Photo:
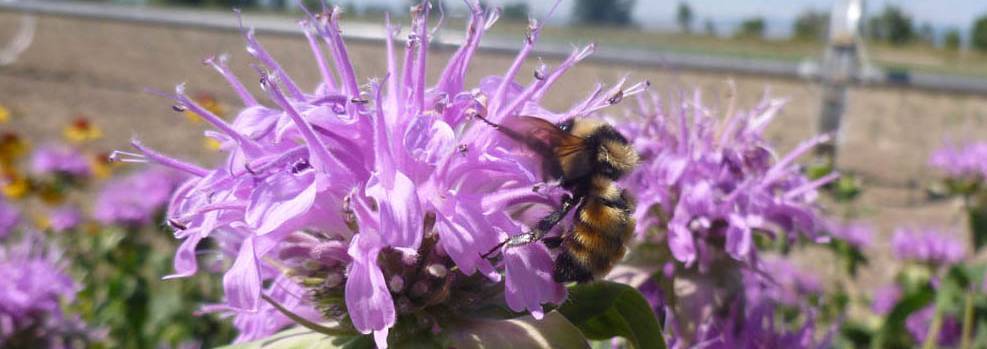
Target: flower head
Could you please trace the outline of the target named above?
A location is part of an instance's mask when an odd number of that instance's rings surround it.
[[[49,212],[48,219],[48,223],[51,229],[56,232],[61,232],[70,230],[82,223],[82,214],[79,208],[73,205],[65,205],[53,209]]]
[[[80,143],[95,140],[102,138],[102,130],[94,124],[85,116],[80,114],[68,125],[64,127],[63,132],[65,139],[74,143]]]
[[[831,220],[827,222],[829,233],[834,238],[844,241],[851,246],[860,249],[868,247],[871,243],[874,236],[873,227],[861,221],[841,222],[835,220]]]
[[[87,177],[90,173],[89,163],[87,158],[77,149],[69,146],[58,144],[49,144],[40,147],[33,152],[31,159],[30,166],[31,172],[37,175],[61,175],[79,177]]]
[[[168,208],[168,219],[183,243],[176,254],[174,278],[197,272],[196,247],[205,238],[213,239],[234,262],[223,278],[226,302],[208,309],[233,313],[243,340],[264,336],[291,322],[273,313],[281,306],[314,322],[337,322],[362,334],[373,334],[379,347],[386,347],[389,333],[400,319],[411,319],[403,329],[440,333],[448,320],[501,300],[510,310],[542,316],[542,304],[562,302],[566,290],[551,279],[551,255],[540,242],[506,251],[498,262],[481,256],[508,236],[523,233],[532,222],[519,212],[534,206],[558,205],[562,192],[542,182],[536,154],[518,149],[496,129],[478,121],[477,115],[496,123],[523,113],[555,121],[605,108],[614,95],[632,95],[643,88],[643,83],[624,90],[618,85],[605,92],[599,87],[586,100],[559,114],[538,106],[543,95],[567,69],[590,54],[592,46],[577,50],[554,71],[540,66],[526,87],[514,81],[538,37],[539,25],[533,25],[517,58],[504,75],[483,79],[477,87],[466,87],[467,69],[482,36],[496,18],[496,12],[486,12],[470,1],[471,14],[464,43],[449,60],[435,84],[426,82],[430,39],[427,3],[415,7],[401,64],[390,35],[386,42],[387,75],[361,85],[341,37],[336,9],[311,17],[301,23],[323,78],[314,92],[302,91],[249,31],[245,32],[247,51],[263,66],[260,82],[269,102],[262,103],[232,74],[224,55],[205,60],[229,82],[246,107],[229,123],[176,88],[174,110],[194,112],[217,130],[209,133],[229,155],[224,165],[208,169],[167,157],[135,142],[139,154],[117,153],[121,161],[154,162],[191,174],[192,178],[178,188]],[[320,44],[328,46],[334,66],[328,66]],[[285,288],[305,291],[277,296]],[[388,33],[397,33],[389,23]]]
[[[66,345],[69,340],[83,338],[88,334],[79,319],[62,312],[62,304],[73,300],[79,286],[66,272],[58,251],[48,247],[39,235],[28,233],[15,242],[5,243],[0,249],[0,276],[4,281],[0,287],[0,341],[13,347],[57,347]]]
[[[16,161],[26,154],[30,147],[27,141],[17,133],[13,132],[3,132],[0,136],[0,166],[2,166],[5,173],[9,172]]]
[[[962,260],[966,254],[965,243],[937,230],[931,229],[920,230],[909,228],[900,228],[895,231],[891,241],[894,254],[897,259],[937,265],[952,265]]]
[[[149,223],[168,201],[172,192],[183,177],[174,171],[163,169],[148,169],[115,179],[107,183],[99,194],[93,209],[93,215],[95,219],[105,224],[139,225]]]
[[[649,101],[641,98],[639,114],[642,119],[622,124],[622,131],[631,138],[642,157],[641,165],[623,181],[631,192],[635,192],[639,200],[635,216],[638,220],[638,233],[641,237],[665,239],[674,258],[688,266],[698,261],[700,268],[707,268],[715,256],[708,251],[720,249],[736,260],[749,260],[755,253],[753,234],[760,232],[772,237],[796,238],[799,232],[819,241],[819,221],[813,205],[817,188],[836,178],[836,174],[812,181],[803,175],[793,160],[829,137],[824,135],[805,141],[784,157],[776,158],[772,147],[764,140],[763,131],[782,106],[783,101],[767,99],[751,111],[728,114],[724,120],[714,119],[710,110],[702,106],[698,91],[692,99],[683,99],[674,114],[666,114],[656,95]],[[655,230],[666,234],[655,235]]]
[[[981,179],[987,178],[987,142],[976,142],[963,145],[947,145],[935,151],[930,157],[929,161],[930,165],[943,171],[950,176],[956,178]]]
[[[781,259],[762,259],[755,243],[755,236],[793,241],[801,236],[813,242],[824,242],[827,237],[822,235],[823,222],[816,212],[817,188],[836,178],[836,173],[813,181],[803,175],[795,160],[814,146],[829,139],[826,135],[815,137],[799,145],[787,155],[778,157],[763,135],[764,130],[783,105],[781,100],[766,99],[750,111],[733,112],[732,105],[722,120],[715,117],[696,92],[691,98],[674,99],[668,112],[656,94],[649,99],[640,98],[636,115],[617,126],[633,143],[641,156],[641,164],[621,182],[639,201],[634,215],[637,220],[637,234],[644,243],[638,248],[645,249],[658,244],[661,258],[650,272],[652,279],[669,279],[674,286],[670,292],[651,292],[659,297],[651,303],[666,306],[666,314],[674,314],[670,336],[678,347],[702,346],[747,347],[787,347],[814,334],[811,316],[805,322],[805,327],[797,330],[757,325],[774,320],[776,307],[795,307],[809,315],[813,309],[804,300],[807,294],[818,295],[822,292],[820,282]],[[649,291],[646,282],[641,290]]]

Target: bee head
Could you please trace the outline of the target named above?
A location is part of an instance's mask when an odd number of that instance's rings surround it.
[[[593,142],[588,142],[596,146],[595,153],[595,160],[599,169],[599,173],[613,180],[617,180],[630,171],[637,165],[639,158],[637,153],[629,143],[625,137],[608,124],[602,124],[596,128],[590,137]]]

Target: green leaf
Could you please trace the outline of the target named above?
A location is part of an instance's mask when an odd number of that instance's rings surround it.
[[[460,349],[500,348],[521,349],[572,348],[590,348],[588,342],[577,327],[559,312],[553,311],[546,314],[543,319],[537,320],[529,315],[507,320],[481,319],[466,320],[448,328],[445,332],[449,343],[448,347]]]
[[[987,243],[987,206],[978,205],[968,208],[969,223],[971,232],[974,249],[975,252],[981,250]]]
[[[912,338],[907,333],[905,327],[905,321],[909,315],[933,303],[935,299],[935,291],[930,286],[926,285],[904,295],[889,313],[879,331],[876,339],[875,348],[903,347],[907,347],[915,344],[910,342],[902,343],[900,341]]]
[[[635,288],[622,284],[606,281],[598,281],[592,283],[573,286],[569,288],[569,300],[558,309],[562,314],[579,328],[587,338],[595,340],[608,339],[618,336],[623,337],[636,349],[667,348],[662,335],[662,330],[650,305]]]
[[[218,349],[336,349],[369,349],[374,347],[372,338],[369,336],[348,336],[332,337],[311,330],[303,327],[298,327],[280,332],[270,337],[263,339],[245,343],[235,344],[221,347]]]

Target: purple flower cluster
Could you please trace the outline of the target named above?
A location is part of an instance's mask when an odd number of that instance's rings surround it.
[[[895,231],[891,241],[894,254],[897,259],[937,265],[950,265],[960,262],[966,255],[965,243],[939,231],[930,229],[922,230],[907,228],[900,228]]]
[[[89,176],[91,172],[88,158],[81,153],[78,149],[66,145],[58,144],[49,144],[39,147],[32,155],[30,161],[30,166],[31,172],[37,175],[55,175],[57,174],[78,177],[85,177]]]
[[[751,349],[758,348],[831,348],[831,334],[820,340],[816,338],[816,328],[815,315],[808,310],[802,324],[793,329],[786,328],[778,317],[775,305],[765,299],[759,299],[756,303],[752,303],[747,306],[748,312],[737,320],[725,323],[726,326],[719,331],[708,333],[716,335],[705,342],[704,348],[728,349],[741,348]]]
[[[811,340],[815,327],[809,318],[802,329],[778,328],[768,324],[779,306],[803,307],[808,314],[811,310],[804,301],[806,295],[822,293],[820,282],[779,259],[763,260],[755,246],[754,234],[764,234],[767,238],[795,240],[801,235],[815,242],[825,242],[829,238],[819,233],[827,227],[814,206],[818,188],[837,178],[835,173],[816,180],[805,177],[795,160],[816,145],[829,139],[826,135],[814,137],[779,159],[763,136],[764,130],[783,105],[781,100],[765,99],[752,110],[734,113],[732,106],[720,120],[703,106],[698,92],[690,98],[677,100],[668,113],[658,97],[640,98],[637,118],[618,126],[641,154],[641,165],[622,182],[637,198],[637,234],[642,240],[667,245],[668,260],[662,261],[660,278],[673,279],[672,294],[650,292],[651,303],[675,319],[668,337],[678,347],[710,345],[720,347],[767,347],[799,343],[806,338]],[[663,281],[656,278],[644,286]]]
[[[48,247],[39,235],[27,233],[19,241],[5,243],[0,249],[0,279],[5,280],[0,285],[0,342],[11,347],[49,347],[54,348],[71,346],[74,339],[79,339],[87,335],[81,320],[62,312],[62,303],[72,301],[79,287],[66,272],[64,266],[59,259],[60,253]]]
[[[184,179],[183,175],[171,170],[159,168],[152,168],[114,179],[106,184],[99,194],[93,209],[93,217],[101,223],[134,226],[150,223],[158,212],[164,208],[176,186]],[[78,224],[79,219],[70,211],[57,211],[52,213],[53,229],[56,218],[60,220],[59,225],[71,225]]]
[[[779,160],[763,137],[763,131],[782,106],[783,101],[766,99],[751,111],[727,114],[725,119],[719,120],[702,104],[698,91],[691,100],[683,99],[672,115],[665,113],[657,95],[648,100],[641,98],[640,119],[624,123],[621,129],[634,143],[642,158],[641,166],[623,182],[640,199],[635,216],[638,220],[638,234],[643,238],[665,238],[674,258],[688,266],[698,261],[700,269],[706,269],[718,255],[713,250],[722,250],[738,261],[749,261],[756,257],[753,236],[754,232],[795,239],[800,232],[813,239],[824,240],[817,233],[821,223],[812,204],[817,196],[816,189],[837,177],[835,173],[816,180],[810,180],[802,174],[795,160],[816,145],[829,139],[826,135],[816,137],[803,143]]]
[[[833,238],[844,241],[851,246],[860,249],[867,248],[871,244],[874,234],[873,227],[866,223],[859,221],[840,222],[836,220],[829,220],[827,224],[829,233]]]
[[[774,300],[783,304],[795,306],[810,296],[818,296],[823,294],[823,290],[822,283],[817,274],[806,273],[797,267],[789,260],[776,257],[763,259],[763,265],[760,269],[767,275],[770,275],[770,280],[774,285],[770,288],[766,288],[767,293],[763,294],[749,291],[747,293],[748,298],[753,299],[760,299],[762,298]]]
[[[520,114],[555,120],[592,113],[643,89],[644,83],[622,90],[620,84],[606,91],[600,87],[565,113],[553,113],[539,106],[539,101],[564,72],[591,53],[593,46],[576,50],[554,70],[540,65],[527,85],[514,83],[539,34],[539,25],[533,23],[518,56],[504,75],[485,78],[475,87],[466,87],[466,73],[481,37],[496,19],[496,12],[484,12],[477,3],[469,2],[471,13],[464,44],[451,56],[434,86],[426,83],[430,37],[427,6],[415,6],[402,60],[389,35],[386,44],[387,74],[361,86],[340,34],[337,9],[310,16],[301,23],[323,78],[313,92],[302,91],[255,38],[252,31],[246,31],[247,51],[261,63],[261,85],[269,102],[264,105],[231,72],[224,57],[207,60],[232,86],[246,106],[229,124],[189,98],[181,85],[176,90],[174,110],[195,112],[218,130],[209,133],[229,155],[224,165],[209,170],[162,155],[135,142],[140,154],[118,153],[130,161],[149,161],[174,168],[193,176],[175,192],[168,209],[169,222],[183,241],[175,256],[176,278],[197,272],[196,248],[203,239],[213,239],[234,261],[223,277],[225,301],[206,310],[231,312],[243,340],[263,337],[291,322],[275,308],[281,307],[317,323],[336,322],[365,334],[373,333],[378,346],[386,348],[388,335],[400,316],[418,316],[414,325],[441,332],[441,323],[433,320],[469,308],[468,302],[490,301],[490,296],[456,294],[504,281],[505,300],[511,310],[542,317],[542,304],[562,302],[566,290],[551,279],[552,257],[541,242],[503,250],[503,257],[497,264],[480,256],[507,237],[525,231],[528,223],[518,211],[533,205],[557,205],[563,191],[542,182],[536,154],[518,150],[494,128],[478,120],[477,115],[496,123]],[[322,44],[329,48],[331,60],[323,56]],[[398,33],[388,22],[388,33]]]
[[[982,179],[987,178],[987,142],[976,142],[963,145],[947,145],[934,152],[930,157],[929,161],[930,165],[945,172],[950,176],[956,178]]]
[[[694,288],[694,293],[704,295],[699,297],[679,297],[678,301],[697,305],[690,308],[665,309],[666,320],[665,327],[669,348],[829,348],[833,329],[822,339],[817,337],[819,330],[816,326],[816,310],[811,307],[808,298],[821,296],[823,292],[821,282],[816,276],[803,272],[786,260],[778,257],[761,259],[760,271],[748,270],[741,272],[739,283],[742,288],[741,296],[723,291],[724,284],[730,282],[719,277],[707,278],[698,283],[676,281],[675,288]],[[779,307],[788,307],[798,310],[803,316],[795,322],[777,320]],[[643,290],[647,298],[649,290]]]
[[[51,229],[56,232],[63,232],[74,228],[82,223],[83,218],[82,213],[79,208],[73,205],[64,205],[50,210],[48,217],[49,222],[48,222]]]

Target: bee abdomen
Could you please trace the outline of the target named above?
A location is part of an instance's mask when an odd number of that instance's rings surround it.
[[[634,223],[630,215],[630,203],[619,194],[616,201],[597,196],[589,198],[578,208],[575,217],[576,221],[572,231],[566,236],[562,243],[562,252],[556,261],[553,277],[557,282],[586,282],[605,275],[625,255],[625,243],[634,228]]]

